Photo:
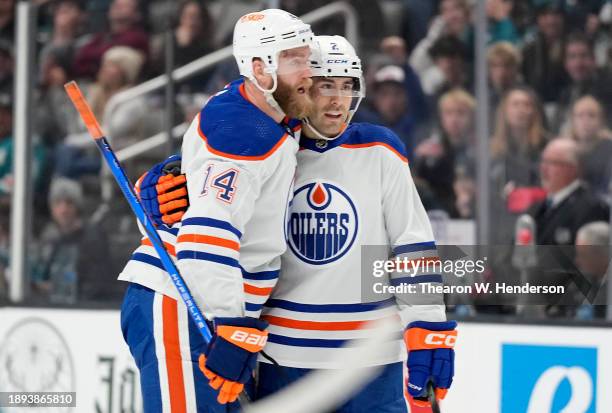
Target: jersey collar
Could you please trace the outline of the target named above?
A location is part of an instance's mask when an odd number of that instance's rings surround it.
[[[339,146],[346,142],[350,134],[348,132],[350,126],[345,129],[343,133],[335,139],[331,140],[317,139],[310,138],[305,135],[303,130],[300,141],[300,145],[301,149],[306,149],[314,151],[321,153],[325,152]]]

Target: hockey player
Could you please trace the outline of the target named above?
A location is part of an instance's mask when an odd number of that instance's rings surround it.
[[[446,321],[442,296],[434,293],[405,296],[386,294],[376,301],[362,299],[362,245],[388,245],[396,256],[424,262],[437,260],[437,252],[428,218],[416,191],[406,159],[405,149],[399,138],[386,128],[367,124],[348,124],[365,93],[360,61],[351,45],[341,36],[318,36],[312,58],[314,110],[304,121],[293,198],[288,217],[287,240],[289,248],[282,258],[280,280],[263,308],[262,319],[269,322],[269,335],[265,350],[281,367],[260,360],[257,397],[265,397],[314,369],[336,368],[349,350],[343,347],[347,341],[368,336],[367,322],[391,316],[397,318],[398,338],[388,343],[382,356],[365,363],[384,366],[383,372],[341,408],[341,412],[407,412],[405,393],[412,399],[426,396],[428,382],[432,383],[438,398],[443,398],[452,381],[454,361],[455,321]],[[390,275],[389,284],[441,284],[442,276],[424,270],[408,275],[399,271]],[[402,380],[407,349],[408,380]],[[384,260],[389,254],[383,249],[378,258]]]
[[[308,92],[312,82],[309,57],[313,35],[309,26],[294,16],[281,10],[272,9],[241,16],[234,29],[233,51],[242,77],[211,98],[184,135],[182,147],[182,170],[185,176],[190,200],[179,227],[160,227],[160,233],[170,253],[176,257],[178,267],[196,302],[214,328],[211,344],[206,347],[148,239],[144,239],[118,279],[130,282],[122,307],[121,322],[123,334],[139,369],[145,412],[228,412],[237,410],[236,398],[249,379],[267,335],[267,323],[259,318],[260,311],[278,277],[281,255],[286,249],[284,230],[286,211],[296,164],[298,126],[287,119],[305,117],[312,103]],[[177,184],[171,175],[159,180],[162,170],[171,166],[167,162],[152,171],[138,182],[144,204],[152,202],[151,194]],[[254,344],[239,339],[244,335],[258,338]],[[165,197],[179,196],[185,192],[180,190]],[[171,205],[186,204],[185,200],[177,199]]]
[[[348,124],[365,93],[360,61],[352,46],[341,36],[317,36],[312,58],[313,84],[311,91],[315,106],[311,115],[304,122],[288,228],[288,251],[283,255],[281,280],[264,306],[262,318],[270,323],[266,353],[280,364],[280,368],[268,363],[259,363],[258,398],[270,394],[313,369],[334,368],[344,357],[346,341],[367,336],[367,321],[399,315],[398,331],[401,338],[388,343],[384,356],[366,362],[372,365],[385,365],[383,373],[338,410],[344,412],[407,412],[403,383],[403,363],[406,347],[409,351],[407,363],[409,377],[406,383],[407,392],[413,397],[425,397],[430,379],[442,399],[452,380],[454,358],[455,322],[446,320],[442,296],[438,294],[381,295],[379,302],[363,301],[362,295],[362,275],[372,277],[362,267],[362,246],[391,246],[395,256],[427,261],[438,259],[430,224],[411,177],[404,146],[396,135],[387,128],[368,124]],[[425,271],[409,274],[398,272],[391,274],[390,284],[442,283],[441,275]],[[387,259],[387,252],[383,249],[380,259]]]

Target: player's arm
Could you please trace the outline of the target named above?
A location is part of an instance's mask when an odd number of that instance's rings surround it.
[[[394,257],[400,257],[405,264],[389,275],[391,285],[411,284],[416,286],[416,293],[396,294],[396,301],[400,311],[400,316],[406,328],[404,336],[408,352],[408,362],[409,378],[407,382],[407,390],[412,397],[426,397],[428,382],[432,382],[438,398],[443,398],[452,381],[454,365],[454,352],[453,348],[456,336],[456,321],[446,321],[445,308],[442,294],[420,288],[426,284],[441,285],[443,281],[440,271],[439,259],[430,223],[413,181],[402,145],[397,145],[397,153],[388,152],[388,161],[384,163],[383,184],[383,208],[388,236],[392,246]]]
[[[207,162],[185,175],[180,173],[180,163],[172,162],[167,160],[155,166],[139,180],[141,199],[145,193],[148,200],[143,202],[148,212],[154,216],[157,225],[172,225],[183,218],[176,245],[179,269],[198,304],[214,322],[214,336],[205,352],[199,359],[199,367],[209,381],[210,386],[219,391],[218,401],[223,404],[234,401],[250,377],[255,366],[257,354],[264,346],[267,338],[267,322],[244,316],[243,309],[244,304],[242,274],[238,263],[242,230],[249,218],[262,181],[266,177],[256,177],[252,170],[234,162],[221,161]]]

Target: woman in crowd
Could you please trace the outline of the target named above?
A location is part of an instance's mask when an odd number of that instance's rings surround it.
[[[135,99],[122,103],[112,113],[108,113],[107,106],[113,96],[137,83],[144,60],[144,55],[137,50],[124,46],[115,46],[103,54],[102,63],[97,75],[97,81],[86,88],[88,100],[97,119],[104,124],[106,132],[113,140],[113,148],[117,150],[142,139],[145,135],[144,129],[146,125],[145,118],[147,107],[143,99]],[[63,143],[58,146],[56,153],[56,173],[62,176],[77,179],[84,175],[98,173],[101,166],[100,158],[96,148],[91,146],[88,134],[79,123],[78,114],[72,112],[74,117],[73,121],[78,123],[78,130],[66,136]]]
[[[612,173],[612,133],[606,126],[605,112],[601,103],[590,94],[577,100],[572,107],[570,137],[576,141],[581,151],[582,178],[598,193],[602,195],[609,190]]]
[[[545,121],[542,108],[538,97],[531,88],[524,86],[516,86],[509,89],[502,99],[497,110],[493,136],[491,140],[491,177],[492,191],[491,198],[493,215],[500,215],[493,218],[493,222],[500,223],[494,227],[502,230],[495,230],[492,239],[497,242],[506,243],[512,239],[514,217],[513,213],[523,212],[534,202],[541,199],[522,199],[519,203],[523,206],[517,209],[514,205],[518,194],[523,198],[539,194],[528,190],[539,186],[539,175],[538,171],[540,155],[547,141],[548,135],[544,125]]]
[[[475,105],[475,100],[469,93],[462,89],[455,89],[443,94],[438,103],[438,108],[440,125],[439,130],[417,147],[415,152],[416,158],[415,173],[427,183],[433,193],[440,208],[445,210],[453,217],[467,217],[471,215],[472,194],[466,192],[470,185],[463,185],[465,179],[472,180],[474,167],[473,148],[473,124]],[[462,184],[456,185],[459,180]],[[459,194],[454,190],[459,189]]]
[[[176,27],[173,34],[174,48],[174,67],[181,67],[193,61],[214,51],[213,36],[213,23],[207,8],[199,0],[188,0],[182,2],[179,7]],[[166,38],[164,32],[152,38],[151,49],[152,62],[151,75],[158,75],[165,72],[165,60]],[[184,87],[195,92],[201,91],[209,76],[207,72],[190,80]]]

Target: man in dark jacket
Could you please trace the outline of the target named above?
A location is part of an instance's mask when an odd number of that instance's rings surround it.
[[[584,185],[579,179],[578,150],[575,142],[569,139],[557,138],[549,143],[543,152],[540,164],[540,171],[543,188],[548,192],[547,200],[535,207],[533,213],[536,224],[536,240],[538,245],[574,245],[577,232],[584,224],[595,221],[609,221],[609,209],[606,204],[593,193],[591,189]]]
[[[535,284],[554,286],[565,286],[566,294],[552,294],[539,297],[539,303],[546,303],[541,308],[533,307],[529,310],[542,311],[541,315],[550,317],[569,316],[576,306],[576,297],[586,294],[585,286],[587,281],[584,276],[574,264],[574,245],[579,231],[585,224],[596,221],[607,221],[609,217],[609,210],[606,204],[595,195],[592,190],[579,179],[578,147],[572,139],[556,138],[545,147],[540,160],[540,174],[542,186],[547,192],[547,199],[533,208],[532,212],[535,222],[535,236],[536,244],[546,246],[538,248],[538,268],[531,272],[531,281]]]

